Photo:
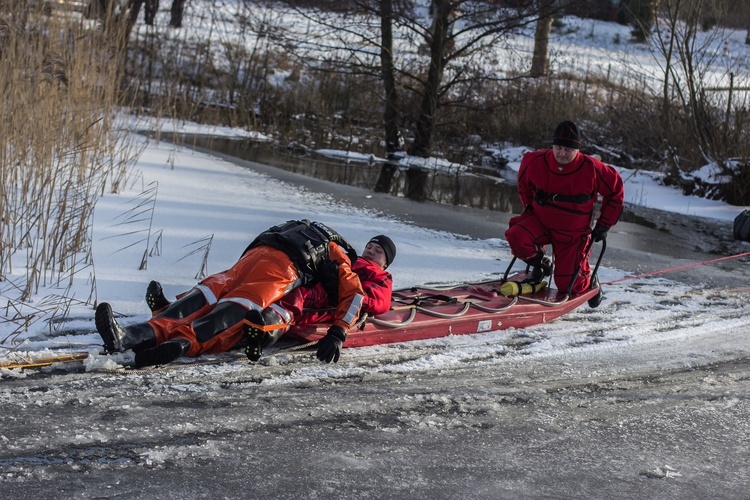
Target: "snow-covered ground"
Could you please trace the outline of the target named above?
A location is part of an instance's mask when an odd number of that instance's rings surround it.
[[[14,352],[32,356],[85,349],[92,353],[83,368],[76,364],[23,371],[2,370],[0,389],[3,419],[0,482],[8,495],[41,498],[112,496],[128,498],[205,498],[249,496],[255,498],[457,498],[471,492],[472,498],[744,498],[748,484],[750,401],[747,272],[737,272],[739,291],[690,285],[660,277],[647,277],[607,284],[605,300],[598,309],[581,308],[557,321],[535,327],[347,350],[337,365],[321,364],[310,351],[271,353],[253,366],[238,352],[176,363],[165,369],[124,371],[129,355],[99,356],[91,305],[72,305],[68,316],[77,319],[51,328],[40,319],[15,340]],[[207,239],[212,237],[206,265],[209,274],[229,266],[254,234],[282,220],[304,217],[320,220],[339,230],[359,248],[375,233],[390,234],[399,247],[392,269],[398,287],[427,282],[479,280],[502,273],[510,256],[500,237],[484,240],[423,228],[322,195],[221,160],[164,143],[147,145],[125,193],[104,196],[97,206],[94,231],[97,296],[133,322],[149,317],[142,297],[148,280],[159,279],[170,296],[192,285],[201,266]],[[162,232],[158,255],[149,256],[147,270],[137,270],[147,245],[137,227],[117,225],[153,184],[158,183],[151,233]],[[643,178],[639,183],[655,205],[680,196]],[[629,276],[606,258],[602,281],[616,281]],[[733,209],[715,204],[713,213],[730,217]],[[76,296],[88,296],[89,284],[80,279]]]

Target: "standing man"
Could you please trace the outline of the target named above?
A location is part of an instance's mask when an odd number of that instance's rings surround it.
[[[618,220],[623,208],[624,192],[622,178],[616,170],[593,157],[580,152],[581,142],[578,126],[574,122],[565,120],[555,128],[552,148],[526,153],[522,159],[518,174],[519,195],[525,209],[522,214],[511,219],[505,235],[513,255],[533,267],[531,281],[539,281],[552,272],[552,262],[544,253],[545,246],[550,243],[555,258],[554,277],[558,290],[567,290],[578,271],[571,293],[579,294],[598,286],[598,280],[592,278],[586,250],[591,237],[596,242],[606,239],[608,231]],[[600,212],[592,231],[591,227],[595,214],[595,203],[600,195],[602,199]],[[597,307],[601,301],[602,294],[600,289],[598,294],[588,302],[591,307]]]

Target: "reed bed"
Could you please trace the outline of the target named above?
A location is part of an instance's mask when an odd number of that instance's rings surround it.
[[[111,27],[105,32],[99,24],[71,15],[45,15],[22,2],[6,2],[0,17],[0,202],[0,294],[6,322],[14,323],[20,331],[41,314],[35,307],[23,307],[42,287],[56,287],[59,299],[46,306],[55,310],[65,310],[66,294],[76,276],[89,270],[92,289],[88,301],[95,301],[91,237],[92,217],[98,196],[106,190],[116,191],[122,186],[135,153],[130,136],[114,128],[121,95],[118,31]],[[4,347],[12,336],[0,340]],[[37,305],[46,301],[34,300]]]

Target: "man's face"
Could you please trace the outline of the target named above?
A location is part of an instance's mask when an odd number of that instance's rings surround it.
[[[573,161],[576,157],[579,151],[580,150],[576,149],[558,145],[553,145],[553,154],[556,161],[560,164],[565,165]]]
[[[373,242],[369,242],[362,253],[362,257],[364,257],[378,264],[382,268],[386,268],[386,256],[383,248],[379,245]]]

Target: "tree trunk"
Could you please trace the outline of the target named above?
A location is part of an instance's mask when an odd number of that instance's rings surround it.
[[[540,77],[546,75],[549,70],[549,65],[548,48],[552,25],[554,18],[553,16],[554,4],[546,0],[542,0],[539,11],[539,16],[536,26],[534,48],[530,76],[535,77]]]
[[[745,42],[748,45],[750,45],[750,25],[748,25],[748,29]]]
[[[374,189],[375,192],[384,193],[390,193],[392,189],[393,183],[398,167],[396,163],[389,161],[387,161],[382,165],[381,170]]]
[[[393,5],[392,0],[382,0],[380,13],[381,25],[381,49],[380,54],[385,97],[384,101],[384,123],[387,160],[383,165],[374,190],[378,192],[390,192],[394,177],[398,167],[398,153],[403,152],[403,140],[399,126],[399,117],[398,98],[394,67],[392,22],[393,18]]]
[[[381,48],[380,55],[385,96],[384,115],[384,121],[386,145],[386,152],[389,154],[403,151],[403,141],[399,127],[399,115],[398,98],[394,67],[392,22],[393,18],[393,7],[392,0],[382,0],[381,5]]]
[[[146,0],[145,3],[144,20],[146,25],[153,26],[156,14],[158,10],[159,6],[159,0]]]
[[[121,14],[122,16],[126,16],[127,21],[126,28],[125,37],[125,41],[126,45],[130,35],[137,21],[137,18],[140,11],[141,7],[146,0],[128,0],[126,5]]]
[[[430,154],[436,114],[439,102],[439,92],[445,61],[445,53],[449,22],[448,18],[454,3],[450,0],[433,0],[435,8],[434,28],[430,45],[430,64],[427,78],[425,82],[420,113],[416,123],[415,137],[408,150],[409,155],[426,157]]]
[[[428,199],[427,186],[430,175],[430,173],[427,169],[415,166],[407,168],[406,177],[406,191],[405,196],[410,199],[417,201],[424,201]]]
[[[169,26],[173,28],[181,28],[183,19],[184,9],[185,0],[173,0],[171,7],[170,15],[170,19]]]

